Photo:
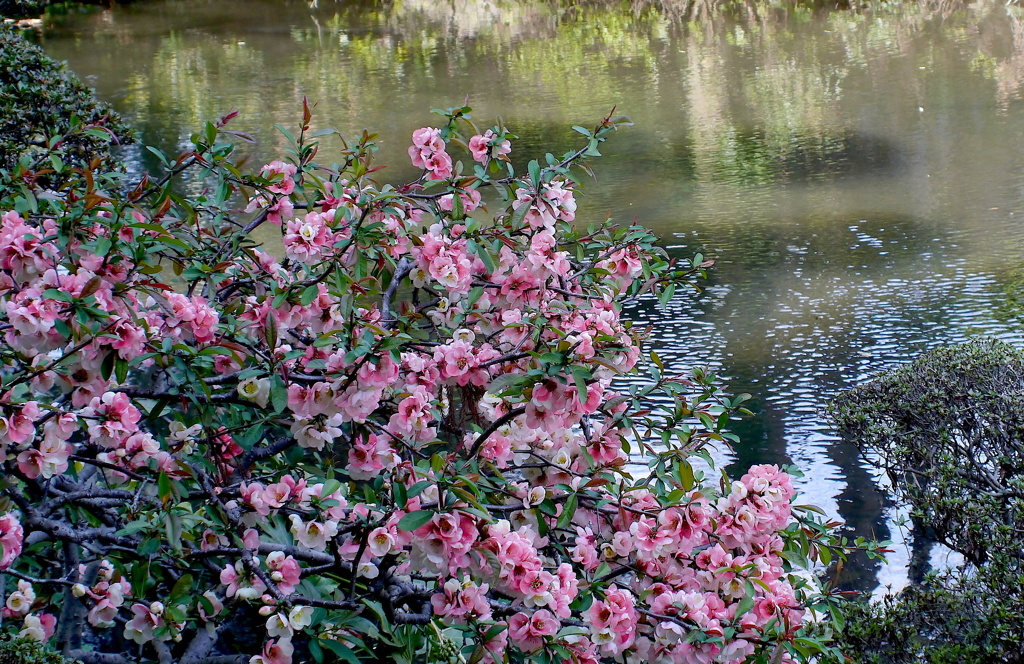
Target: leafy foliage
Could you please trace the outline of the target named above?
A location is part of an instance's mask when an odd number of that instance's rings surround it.
[[[0,664],[77,664],[66,659],[56,652],[35,640],[24,638],[0,638]]]
[[[859,664],[966,664],[995,662],[1016,663],[1022,661],[1021,641],[1024,637],[1019,613],[1006,604],[1004,593],[994,594],[991,586],[959,571],[930,576],[924,583],[909,586],[897,594],[886,595],[878,603],[855,603],[847,609],[845,626],[838,632],[839,648]],[[829,659],[830,664],[842,664],[843,659]]]
[[[927,352],[908,365],[893,370],[839,396],[830,407],[841,436],[856,444],[887,472],[899,497],[911,507],[915,529],[963,554],[973,568],[931,580],[918,588],[913,586],[875,606],[865,605],[854,611],[843,636],[851,652],[864,652],[865,662],[956,662],[1020,661],[1024,630],[1024,577],[1021,562],[1024,551],[1020,535],[1024,517],[1024,351],[998,340],[982,339]]]
[[[928,351],[912,363],[886,373],[837,397],[830,410],[841,435],[864,450],[878,455],[878,463],[888,473],[899,496],[913,508],[915,516],[940,542],[964,554],[971,563],[983,563],[996,551],[1019,558],[1024,552],[1019,534],[1024,522],[1024,367],[1024,352],[999,340],[984,339]]]
[[[0,0],[0,17],[11,18],[16,19],[37,16],[43,12],[52,0]]]
[[[51,136],[62,136],[79,126],[92,125],[92,132],[79,131],[70,135],[59,156],[71,165],[81,166],[98,157],[101,161],[99,168],[110,169],[117,164],[109,149],[112,138],[121,143],[132,141],[132,131],[108,106],[95,100],[90,89],[63,65],[48,57],[39,47],[29,43],[9,26],[0,25],[0,169],[12,170],[20,159],[34,160],[47,152],[47,142]]]

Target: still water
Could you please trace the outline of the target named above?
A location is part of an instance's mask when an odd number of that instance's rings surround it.
[[[821,410],[829,396],[927,348],[987,333],[1024,344],[1024,11],[999,1],[910,3],[860,12],[769,8],[758,3],[725,12],[697,3],[599,3],[574,7],[542,0],[396,0],[392,2],[299,2],[260,0],[158,0],[50,19],[38,39],[51,55],[64,59],[138,128],[140,141],[174,153],[203,122],[236,108],[242,114],[233,127],[256,135],[259,144],[245,148],[255,166],[280,153],[284,141],[270,128],[299,121],[303,94],[315,103],[315,124],[353,133],[366,126],[382,135],[381,163],[396,164],[384,176],[396,180],[412,174],[403,150],[413,129],[431,122],[430,109],[470,103],[486,125],[498,115],[522,138],[515,149],[520,156],[570,148],[573,124],[592,125],[614,106],[636,123],[610,142],[597,169],[600,185],[585,188],[581,218],[614,217],[651,226],[681,256],[700,251],[718,261],[707,289],[696,301],[678,299],[665,313],[641,306],[632,317],[655,323],[653,347],[679,367],[710,363],[735,392],[753,393],[756,417],[738,427],[744,443],[720,457],[735,472],[757,462],[795,463],[807,474],[800,484],[809,500],[846,521],[852,534],[894,539],[896,551],[885,565],[860,561],[845,578],[846,585],[870,591],[904,585],[913,542],[868,465],[831,433]],[[135,168],[146,167],[147,152],[129,148]]]

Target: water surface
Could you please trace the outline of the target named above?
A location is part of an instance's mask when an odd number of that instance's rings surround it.
[[[710,363],[737,392],[752,392],[757,417],[739,426],[744,443],[721,457],[736,472],[755,462],[795,463],[807,473],[800,486],[812,501],[845,520],[853,534],[896,539],[897,552],[885,567],[861,562],[845,581],[866,590],[906,583],[909,543],[869,466],[831,433],[821,411],[829,396],[927,348],[987,333],[1020,343],[1024,286],[1024,103],[1024,13],[1001,2],[922,2],[869,12],[764,9],[760,4],[731,12],[699,12],[700,20],[640,4],[564,7],[554,2],[494,0],[308,3],[264,0],[156,0],[50,20],[39,39],[50,54],[65,60],[138,128],[141,141],[175,153],[202,123],[235,108],[242,113],[233,128],[252,132],[259,144],[245,148],[255,164],[277,156],[285,144],[272,125],[296,126],[304,94],[315,104],[315,123],[352,133],[366,126],[382,135],[381,162],[393,164],[386,177],[412,175],[403,151],[413,129],[433,121],[429,109],[470,103],[485,125],[498,115],[521,137],[517,155],[570,147],[573,124],[592,125],[614,106],[636,124],[612,140],[582,203],[583,217],[637,220],[655,229],[679,256],[700,251],[718,261],[707,289],[696,302],[679,300],[664,312],[641,306],[631,315],[655,323],[653,348],[682,367]],[[141,170],[149,155],[134,147],[129,156]]]

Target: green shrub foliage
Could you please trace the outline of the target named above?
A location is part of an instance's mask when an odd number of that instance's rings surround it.
[[[26,638],[7,638],[0,641],[0,664],[81,664],[71,660],[67,660],[58,653],[37,641]]]
[[[952,572],[939,576],[931,576],[922,584],[910,586],[897,594],[888,595],[876,604],[863,603],[851,606],[847,613],[845,628],[839,633],[840,649],[857,664],[977,664],[993,662],[1016,663],[1022,662],[1020,617],[994,589],[980,578],[958,572]],[[839,664],[845,660],[827,659],[827,664]]]
[[[940,541],[962,554],[973,564],[983,563],[996,551],[1018,558],[1024,554],[1020,533],[1024,516],[1024,351],[997,340],[979,340],[928,352],[914,362],[884,374],[870,382],[844,393],[833,404],[831,412],[842,437],[877,457],[877,462],[888,474],[898,495],[914,509],[916,519]]]
[[[1022,575],[1024,500],[1024,352],[1013,346],[990,338],[928,351],[912,363],[883,374],[868,383],[848,391],[835,400],[829,409],[840,434],[886,471],[899,498],[911,507],[916,530],[965,555],[966,568],[912,587],[873,606],[863,606],[851,614],[845,631],[846,651],[863,662],[1020,662],[1024,637],[1024,579]]]
[[[109,148],[111,137],[121,144],[132,141],[132,131],[109,106],[95,100],[91,90],[61,63],[50,58],[38,47],[29,43],[10,27],[0,26],[0,169],[11,170],[21,159],[30,164],[47,152],[47,137],[67,134],[77,126],[96,125],[91,130],[74,132],[61,152],[62,158],[70,161],[70,165],[83,165],[99,157],[102,169],[115,167],[117,163]]]

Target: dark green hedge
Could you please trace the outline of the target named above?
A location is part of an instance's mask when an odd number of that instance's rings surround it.
[[[1019,664],[1024,661],[1024,349],[993,339],[977,339],[963,344],[946,346],[925,353],[913,361],[839,395],[829,407],[839,435],[862,449],[870,463],[887,472],[898,499],[909,506],[916,531],[963,554],[969,565],[884,599],[880,604],[855,606],[842,637],[844,648],[853,661],[863,664]]]
[[[0,641],[0,664],[76,664],[38,642],[26,639],[14,638],[8,638]]]
[[[821,664],[1020,664],[1024,659],[1024,646],[1019,606],[1006,601],[1006,596],[985,579],[957,572],[951,572],[941,576],[933,576],[920,585],[912,585],[897,594],[887,596],[875,604],[863,603],[851,605],[844,628],[838,634],[838,645],[850,660],[843,662],[826,658]]]
[[[0,17],[13,18],[18,19],[28,17],[37,16],[43,12],[50,0],[0,0]]]
[[[40,151],[48,137],[67,133],[72,127],[72,118],[76,117],[84,124],[100,123],[112,132],[121,143],[131,142],[132,130],[105,104],[98,102],[90,89],[62,64],[49,57],[38,47],[28,42],[10,27],[0,27],[0,169],[10,170],[24,155]],[[98,156],[108,169],[117,165],[100,139],[79,134],[68,141],[69,153],[78,166]]]

